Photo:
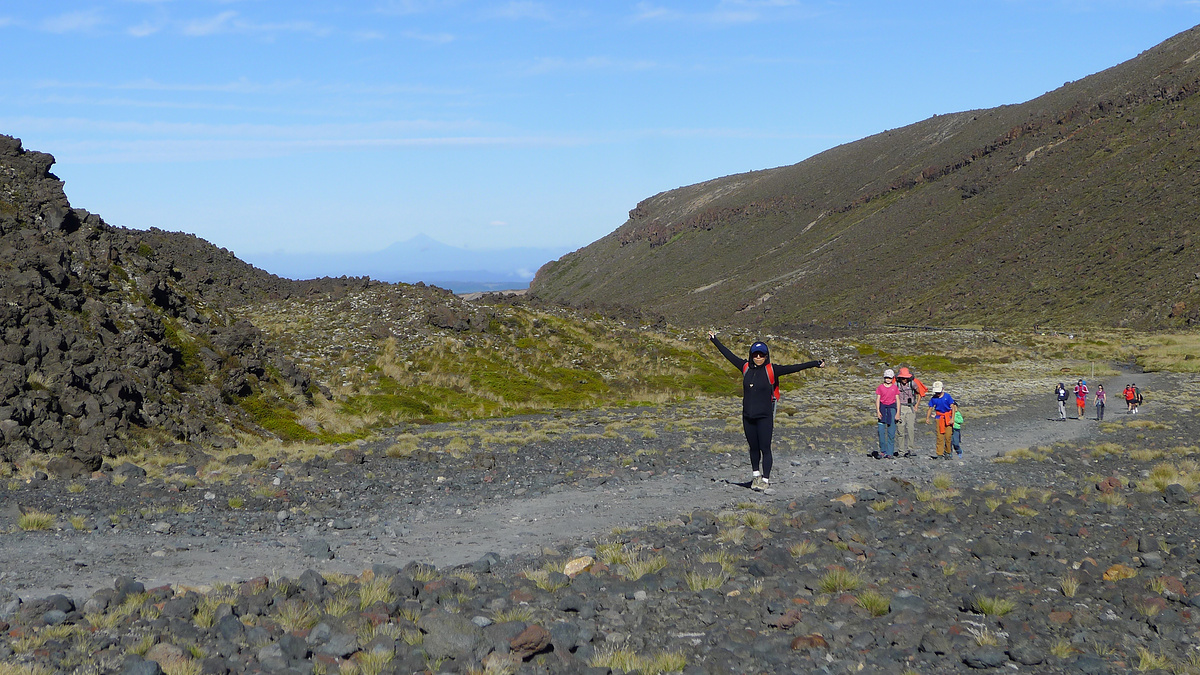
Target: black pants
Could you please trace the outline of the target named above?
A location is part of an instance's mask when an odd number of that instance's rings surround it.
[[[763,476],[769,479],[773,463],[771,448],[771,443],[773,431],[773,417],[767,417],[751,419],[743,417],[743,424],[744,430],[749,447],[750,458],[753,471],[760,471],[760,461]]]

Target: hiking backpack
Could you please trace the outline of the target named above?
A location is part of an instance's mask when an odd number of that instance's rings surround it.
[[[773,387],[772,400],[776,402],[780,400],[780,391],[778,383],[773,370],[772,364],[768,362],[763,366],[765,367],[769,382]],[[743,375],[747,372],[750,367],[750,363],[748,362],[743,365]]]

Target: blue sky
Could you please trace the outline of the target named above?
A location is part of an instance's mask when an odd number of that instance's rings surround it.
[[[375,250],[422,233],[451,245],[474,247],[581,247],[618,227],[638,201],[661,191],[733,173],[796,163],[824,149],[938,114],[1024,101],[1125,60],[1200,21],[1200,4],[1181,1],[1033,0],[942,2],[755,0],[564,2],[465,0],[102,0],[79,2],[8,0],[0,5],[0,56],[9,66],[0,77],[0,132],[23,138],[26,147],[52,153],[73,205],[97,212],[113,225],[187,231],[247,257],[256,252],[343,252]]]

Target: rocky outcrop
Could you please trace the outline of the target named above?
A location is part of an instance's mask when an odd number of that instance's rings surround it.
[[[191,236],[158,230],[138,231],[109,226],[98,215],[70,207],[61,182],[51,171],[53,156],[24,150],[19,140],[0,135],[0,458],[11,460],[31,451],[69,454],[77,464],[62,463],[64,473],[96,465],[99,457],[119,455],[135,429],[155,427],[180,440],[198,441],[235,427],[254,430],[233,404],[272,377],[282,386],[305,392],[312,384],[308,375],[273,350],[255,326],[234,318],[227,307],[253,299],[286,296],[362,284],[367,280],[327,280],[303,283],[280,279],[238,260],[232,253]]]

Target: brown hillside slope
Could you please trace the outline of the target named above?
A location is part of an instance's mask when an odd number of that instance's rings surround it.
[[[938,116],[835,148],[795,165],[725,177],[655,195],[638,204],[625,224],[599,241],[542,267],[531,288],[536,297],[565,302],[633,305],[684,322],[784,327],[812,323],[835,326],[849,322],[1020,325],[1043,323],[1102,324],[1148,328],[1193,324],[1200,319],[1200,259],[1195,244],[1200,192],[1200,28],[1193,28],[1121,65],[1074,82],[1024,104]]]

